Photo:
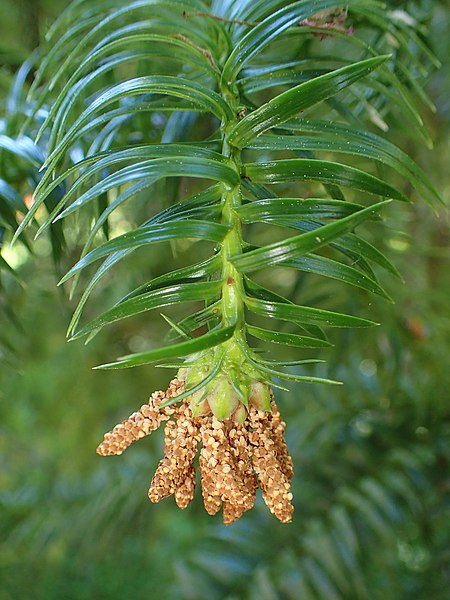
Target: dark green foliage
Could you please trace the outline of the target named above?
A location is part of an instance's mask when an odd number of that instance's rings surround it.
[[[215,318],[206,321],[216,334],[188,342],[117,361],[117,368],[173,356],[177,348],[184,353],[192,346],[200,350],[209,347],[212,339],[226,340],[225,329],[232,325],[225,316],[219,276],[228,259],[238,276],[278,265],[339,280],[389,298],[370,262],[395,270],[384,256],[363,241],[349,245],[355,226],[375,217],[384,203],[364,207],[371,195],[406,200],[405,195],[394,185],[365,170],[333,160],[333,152],[384,163],[410,179],[431,203],[439,199],[428,178],[406,154],[367,129],[367,122],[384,123],[397,109],[410,116],[417,134],[428,140],[413,94],[416,68],[432,58],[397,14],[385,20],[382,5],[372,1],[344,2],[263,2],[212,3],[211,10],[201,2],[136,2],[125,8],[118,2],[99,2],[91,9],[83,2],[73,3],[48,35],[49,48],[40,65],[29,96],[35,104],[33,116],[51,97],[55,97],[37,138],[41,141],[50,127],[45,171],[36,189],[36,201],[18,230],[19,236],[51,194],[64,184],[68,189],[40,227],[39,233],[53,222],[65,226],[68,216],[90,209],[91,231],[79,262],[63,277],[63,282],[77,274],[97,260],[107,258],[87,287],[68,333],[74,338],[100,330],[104,325],[152,309],[202,299],[217,306]],[[166,240],[178,241],[198,238],[219,243],[217,273],[189,271],[197,283],[187,284],[168,268],[166,278],[158,277],[158,289],[148,292],[148,284],[83,327],[78,326],[82,310],[93,289],[109,271],[130,254]],[[274,304],[273,292],[255,293],[255,284],[247,277],[245,305],[248,312],[297,325],[323,339],[317,327],[368,326],[371,321],[322,308],[298,306],[281,296]],[[214,186],[191,196],[178,192],[179,203],[157,214],[149,202],[144,210],[152,216],[129,231],[91,249],[101,231],[108,236],[110,221],[127,200],[149,194],[162,179],[166,197],[174,179],[188,178],[213,180]],[[255,248],[235,247],[230,258],[226,248],[227,192],[240,184],[252,192],[233,201],[233,228],[246,224],[250,235],[256,222],[297,229],[296,235]],[[293,181],[310,182],[316,198],[309,201],[310,191],[298,190],[290,211],[285,209],[285,200],[266,187]],[[333,59],[313,37],[330,32]],[[203,276],[217,280],[216,291],[205,295],[199,282]],[[344,9],[349,11],[359,35],[342,28]],[[71,167],[74,152],[82,158]],[[277,44],[290,44],[287,54]],[[174,333],[180,335],[180,326],[173,322]],[[350,214],[329,208],[349,208]],[[266,339],[277,334],[280,323]],[[196,330],[182,331],[190,338]],[[319,196],[322,188],[331,198]],[[248,358],[261,365],[260,357]],[[157,64],[164,55],[164,68]],[[119,77],[121,64],[126,75]],[[183,112],[192,116],[182,121]],[[131,144],[136,138],[146,143]]]

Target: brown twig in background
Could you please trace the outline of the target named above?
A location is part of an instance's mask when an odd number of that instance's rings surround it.
[[[334,31],[351,35],[354,33],[354,28],[350,27],[346,28],[343,23],[345,19],[340,16],[330,21],[324,21],[312,18],[307,18],[299,21],[298,26],[307,27],[319,30],[325,30],[332,33]],[[252,22],[235,19],[230,19],[211,14],[206,12],[198,11],[191,13],[183,10],[183,17],[187,19],[195,17],[208,17],[222,22],[247,26],[254,27],[260,24],[262,22]],[[325,35],[321,35],[321,37],[325,37]]]
[[[252,22],[244,21],[236,19],[229,19],[215,15],[206,12],[198,11],[191,13],[186,12],[188,11],[183,11],[183,17],[187,19],[188,18],[196,17],[201,16],[208,17],[217,20],[221,22],[236,24],[248,26],[253,27],[259,24],[259,22]]]
[[[206,57],[209,62],[211,66],[215,71],[220,72],[216,64],[210,51],[199,46],[187,37],[180,33],[178,33],[173,36],[177,39],[181,40],[188,44],[200,52]]]

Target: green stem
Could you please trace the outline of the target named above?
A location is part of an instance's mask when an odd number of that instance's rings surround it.
[[[239,184],[233,188],[225,190],[223,197],[222,223],[230,227],[230,231],[223,240],[221,249],[222,265],[222,276],[224,280],[221,303],[223,322],[225,326],[236,324],[235,341],[243,337],[245,325],[243,295],[244,295],[243,276],[236,269],[230,261],[230,257],[242,254],[242,225],[236,209],[241,206],[242,200],[241,188]],[[228,158],[230,164],[239,174],[241,163],[240,150],[229,145],[227,139],[227,133],[238,119],[237,115],[233,120],[223,121],[221,129],[223,137],[222,154]],[[239,98],[227,89],[223,89],[222,94],[233,110],[234,114],[238,114]]]

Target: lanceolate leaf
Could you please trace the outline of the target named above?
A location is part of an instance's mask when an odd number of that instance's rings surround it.
[[[303,271],[314,273],[340,281],[363,289],[381,296],[388,300],[392,300],[387,293],[378,283],[354,267],[320,256],[316,256],[307,254],[307,255],[294,258],[283,262],[281,266],[289,267]]]
[[[231,338],[235,329],[235,325],[225,328],[214,330],[197,338],[176,344],[140,353],[125,356],[121,358],[116,362],[102,365],[94,368],[98,369],[115,369],[131,367],[152,363],[170,358],[188,356],[200,351],[217,346]]]
[[[296,219],[338,219],[352,214],[365,208],[361,205],[344,201],[315,198],[269,198],[267,199],[260,199],[244,205],[239,208],[238,212],[241,218],[244,223],[250,223],[259,221],[268,222],[279,217]]]
[[[406,197],[402,193],[383,181],[358,169],[330,161],[299,159],[286,159],[264,163],[250,163],[243,165],[243,175],[256,183],[269,184],[298,180],[303,181],[317,181],[352,187],[356,189],[394,199],[406,201]]]
[[[285,125],[293,132],[312,132],[323,135],[314,136],[280,135],[261,135],[250,143],[248,147],[267,150],[311,150],[329,152],[343,153],[376,160],[385,164],[415,182],[427,195],[431,200],[440,202],[440,198],[425,174],[405,153],[389,142],[371,133],[350,128],[344,124],[326,121],[299,120]]]
[[[229,143],[241,148],[245,146],[253,139],[263,132],[290,119],[303,110],[336,94],[373,70],[387,60],[387,55],[368,59],[315,78],[299,85],[281,94],[248,115],[241,120],[229,134]]]
[[[168,284],[176,284],[183,283],[187,281],[199,280],[209,276],[218,271],[220,267],[220,257],[214,256],[205,261],[169,272],[154,278],[145,284],[137,288],[125,296],[119,303],[139,296],[152,290],[160,288]]]
[[[328,341],[307,336],[303,336],[296,334],[273,331],[250,325],[247,325],[246,330],[249,334],[261,340],[277,344],[292,346],[302,348],[315,348],[328,347],[332,345]]]
[[[260,361],[255,362],[258,368],[272,376],[282,379],[295,382],[302,383],[317,383],[337,385],[341,385],[343,383],[338,381],[322,378],[312,376],[292,374],[284,371],[280,371],[269,367],[265,364]]]
[[[361,259],[373,262],[381,267],[403,282],[402,276],[393,264],[375,247],[361,237],[352,233],[348,233],[340,237],[334,242],[330,242],[330,247],[335,248],[353,260],[357,264],[362,267]],[[286,219],[281,217],[271,220],[274,224],[282,226],[291,227],[298,230],[310,232],[318,229],[324,225],[324,223],[311,221]],[[374,278],[373,272],[368,273]]]
[[[244,285],[245,289],[249,296],[265,300],[278,302],[285,303],[290,303],[290,300],[258,284],[247,276],[244,276]]]
[[[157,309],[170,305],[184,302],[201,301],[207,301],[215,297],[219,294],[222,284],[221,280],[211,282],[198,282],[175,285],[161,289],[153,290],[125,300],[109,310],[105,312],[78,331],[73,334],[72,339],[81,337],[110,323],[150,310]]]
[[[238,270],[242,272],[247,272],[261,268],[274,265],[307,253],[319,248],[351,230],[356,226],[374,215],[384,207],[390,201],[385,201],[380,203],[359,211],[336,222],[331,223],[313,231],[289,238],[280,242],[274,243],[258,249],[248,252],[233,259],[233,263]]]
[[[251,298],[260,299],[264,301],[279,303],[294,304],[290,300],[258,284],[247,276],[244,276],[244,287],[247,295]],[[328,341],[324,331],[319,325],[311,324],[302,324],[302,328],[308,333],[308,335],[324,341]]]
[[[282,126],[294,133],[308,133],[321,134],[327,138],[331,136],[337,144],[341,141],[362,149],[362,153],[366,152],[377,156],[380,161],[390,166],[406,177],[411,178],[424,188],[437,202],[441,202],[441,198],[423,171],[407,154],[390,142],[368,131],[364,131],[339,122],[310,119],[296,119]],[[293,139],[302,140],[302,136],[293,136]]]
[[[61,283],[65,282],[79,271],[97,260],[115,252],[136,248],[149,244],[165,241],[172,239],[191,238],[202,239],[214,242],[221,241],[229,229],[223,225],[212,222],[181,220],[179,221],[171,222],[160,225],[156,224],[138,228],[101,245],[90,252],[84,257],[62,278]]]
[[[251,298],[247,296],[244,300],[247,307],[256,314],[300,324],[311,324],[326,327],[367,327],[377,325],[375,322],[340,313],[293,304],[285,304],[267,301]]]
[[[158,289],[164,286],[178,284],[193,280],[204,278],[211,275],[218,270],[218,257],[214,257],[203,262],[188,267],[175,270],[155,278],[126,295],[120,302],[133,298],[149,291]],[[127,250],[112,254],[97,271],[94,276],[86,287],[80,300],[75,310],[68,329],[67,336],[71,337],[77,326],[81,316],[83,309],[86,304],[93,289],[106,272],[124,256],[133,251]]]
[[[282,86],[290,88],[330,72],[338,68],[333,59],[321,58],[311,60],[303,59],[278,65],[271,68],[266,66],[260,67],[249,68],[244,71],[242,79],[239,80],[239,86],[242,90],[242,94],[250,95],[260,91]],[[348,62],[338,67],[347,66]]]

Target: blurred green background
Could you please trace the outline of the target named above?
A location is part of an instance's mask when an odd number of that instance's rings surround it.
[[[31,257],[21,246],[2,253],[19,271],[22,284],[4,272],[2,276],[0,399],[0,600],[168,599],[207,600],[323,600],[446,600],[450,590],[450,355],[448,214],[436,214],[418,198],[411,206],[392,207],[380,232],[385,253],[403,274],[406,283],[388,282],[388,291],[396,301],[395,306],[341,287],[333,301],[342,311],[361,305],[383,326],[360,335],[346,330],[334,338],[335,347],[320,356],[328,361],[326,374],[344,381],[342,387],[295,386],[289,394],[280,394],[279,405],[288,423],[287,439],[296,467],[294,491],[296,510],[293,525],[280,525],[258,499],[255,509],[229,528],[204,512],[199,496],[184,513],[169,499],[156,506],[147,502],[147,488],[161,452],[161,436],[157,433],[139,443],[120,458],[102,459],[94,451],[104,432],[139,407],[153,390],[166,386],[168,372],[149,367],[115,372],[92,371],[90,367],[130,351],[138,351],[147,338],[162,336],[162,320],[156,316],[137,323],[107,329],[90,344],[65,343],[65,333],[73,307],[57,284],[49,241],[39,240]],[[403,130],[394,131],[396,143],[407,150],[424,168],[448,205],[450,194],[450,72],[447,59],[450,54],[450,9],[445,2],[421,2],[422,8],[433,8],[430,39],[444,67],[430,76],[429,91],[439,110],[423,112],[435,142],[434,150],[411,146]],[[0,0],[0,113],[14,73],[67,2],[60,0]],[[94,314],[121,295],[121,280],[113,280],[88,310]],[[413,12],[418,2],[392,2]],[[136,259],[126,277],[144,266]],[[145,267],[157,269],[158,255],[151,264]],[[66,258],[69,266],[76,255]]]

